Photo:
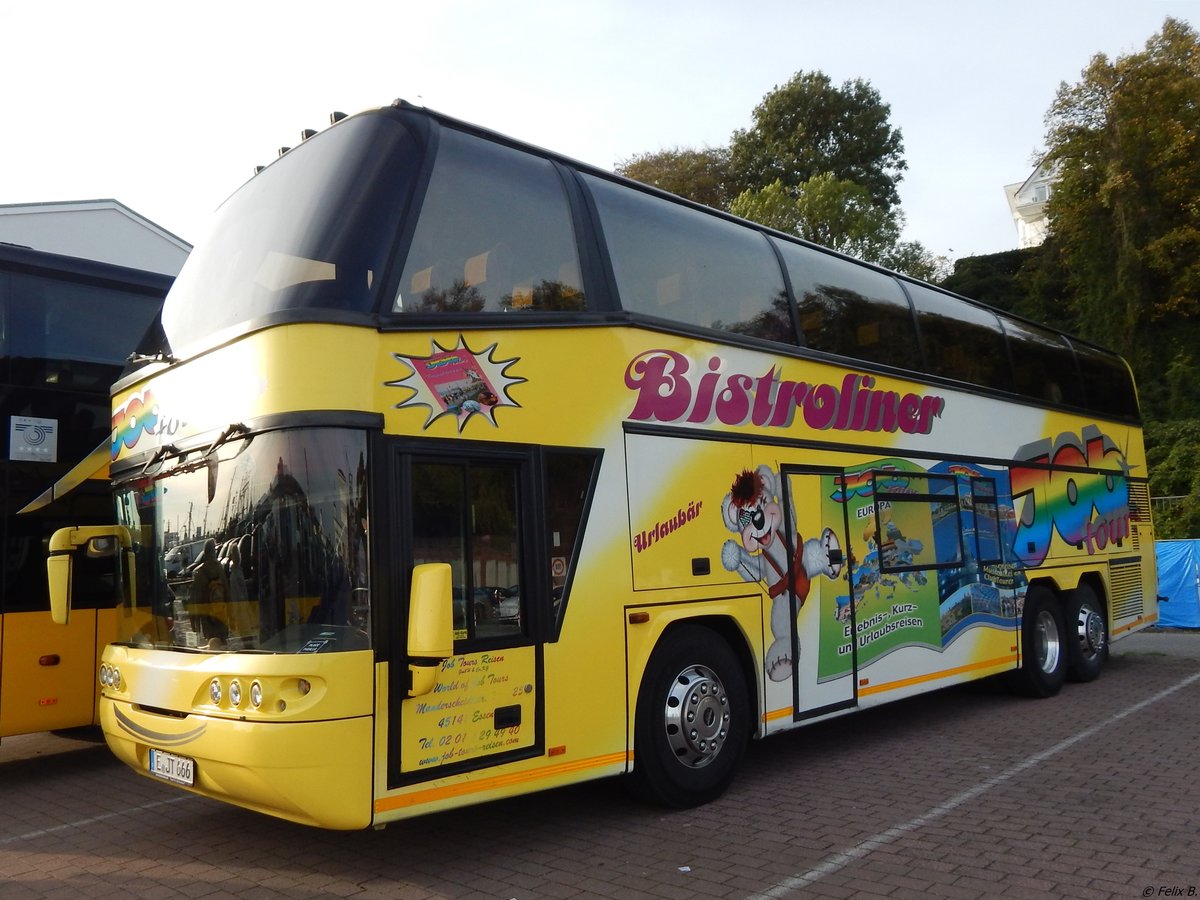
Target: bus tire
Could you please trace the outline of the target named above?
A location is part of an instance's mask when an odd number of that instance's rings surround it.
[[[670,632],[652,653],[642,681],[635,718],[633,788],[643,798],[669,807],[686,808],[711,802],[728,787],[747,742],[749,730],[749,696],[742,668],[728,644],[712,630],[698,625],[684,625]]]
[[[1034,697],[1049,697],[1057,694],[1065,681],[1067,664],[1066,632],[1062,609],[1055,596],[1049,589],[1039,586],[1032,586],[1027,590],[1022,619],[1021,666],[1010,674],[1009,684],[1016,693]]]
[[[1068,594],[1065,603],[1065,616],[1067,651],[1067,676],[1071,681],[1082,682],[1092,681],[1100,675],[1107,660],[1109,650],[1107,624],[1103,606],[1092,587],[1081,583],[1076,589]]]

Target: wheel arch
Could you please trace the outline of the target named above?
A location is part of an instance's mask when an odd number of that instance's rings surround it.
[[[1048,574],[1030,579],[1027,588],[1040,587],[1049,591],[1064,610],[1070,594],[1079,587],[1086,586],[1093,591],[1103,610],[1106,622],[1111,622],[1111,612],[1109,602],[1109,592],[1104,578],[1101,572],[1095,569],[1072,572],[1065,577],[1061,572],[1053,576]]]
[[[759,736],[762,718],[762,691],[761,666],[756,664],[748,635],[734,616],[722,614],[701,614],[676,617],[666,624],[653,639],[638,667],[636,678],[631,678],[629,702],[630,742],[631,746],[635,727],[636,709],[649,659],[657,649],[673,638],[674,634],[688,626],[699,626],[713,632],[726,643],[736,658],[747,688],[746,700],[750,714],[751,736]]]
[[[1106,621],[1111,625],[1111,613],[1109,601],[1109,594],[1106,583],[1100,572],[1092,570],[1084,573],[1079,579],[1077,586],[1086,586],[1092,589],[1102,609]]]
[[[637,694],[631,694],[630,748],[632,755],[627,784],[640,797],[668,807],[685,808],[709,802],[728,788],[748,739],[755,735],[760,705],[750,642],[735,617],[718,614],[672,616],[640,644],[645,650],[645,664],[632,666],[631,681],[637,680]]]

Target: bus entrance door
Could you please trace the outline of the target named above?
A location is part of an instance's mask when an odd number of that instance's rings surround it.
[[[404,669],[398,668],[389,727],[389,784],[397,786],[467,773],[539,754],[542,740],[540,690],[543,661],[535,610],[523,576],[534,568],[529,556],[537,538],[528,531],[535,520],[530,462],[523,455],[481,454],[411,458],[406,479],[413,564],[448,561],[452,570],[454,655],[441,661],[432,690],[419,696],[405,697]],[[393,799],[377,803],[377,810],[392,809],[401,801]]]
[[[856,655],[854,651],[854,605],[850,600],[853,575],[850,571],[853,561],[844,504],[837,502],[836,491],[843,478],[842,470],[783,467],[785,509],[790,521],[786,533],[791,536],[790,609],[793,645],[792,705],[794,720],[808,719],[856,705]],[[775,681],[781,673],[772,670],[768,652],[768,678]],[[781,611],[781,596],[774,599],[774,610]],[[772,627],[778,628],[779,615],[772,614]]]

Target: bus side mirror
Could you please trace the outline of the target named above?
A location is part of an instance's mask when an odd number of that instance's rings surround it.
[[[408,696],[413,697],[430,693],[435,686],[437,673],[443,661],[453,655],[452,575],[450,565],[443,563],[417,565],[414,569],[410,588],[407,651],[410,680]]]
[[[60,543],[60,535],[68,535],[73,529],[60,529],[52,536],[50,554],[47,559],[47,569],[51,614],[53,622],[60,625],[69,625],[71,587],[73,570],[72,547],[56,550],[55,546]]]
[[[128,529],[122,525],[63,528],[55,531],[50,540],[47,567],[48,584],[52,619],[56,624],[65,625],[69,623],[74,570],[74,555],[82,546],[89,558],[112,557],[117,575],[128,588],[129,603],[135,603],[135,567],[132,538]],[[121,562],[125,571],[121,572]]]

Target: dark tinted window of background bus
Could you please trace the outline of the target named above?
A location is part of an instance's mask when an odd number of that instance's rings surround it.
[[[107,398],[108,390],[157,313],[162,298],[104,286],[14,272],[0,274],[0,353],[5,359],[4,381],[15,384],[64,391],[76,390],[99,391]]]
[[[1012,379],[1004,335],[995,314],[951,296],[916,283],[906,282],[905,286],[911,296],[917,315],[927,369],[930,374],[956,379],[977,385],[1012,391]]]
[[[32,514],[14,515],[17,509],[37,496],[68,468],[32,463],[8,462],[9,495],[4,503],[3,536],[3,585],[0,591],[0,612],[49,611],[46,561],[50,536],[59,528],[112,521],[112,497],[107,480],[92,480],[84,483],[69,494]],[[91,576],[111,571],[111,566],[101,566],[98,573],[87,568],[79,570],[75,578],[83,580],[74,603],[76,609],[113,606],[117,597],[112,592],[112,579],[107,580],[109,591],[105,594]]]
[[[1073,353],[1065,340],[1056,333],[1032,324],[1001,316],[1001,322],[1007,334],[1012,361],[1016,393],[1044,402],[1082,406],[1084,399]]]
[[[1137,399],[1132,377],[1126,363],[1117,355],[1076,343],[1075,350],[1082,377],[1086,406],[1091,411],[1129,418],[1137,418],[1139,414]]]
[[[392,311],[407,313],[452,313],[530,311],[579,311],[586,306],[569,206],[562,180],[550,161],[446,128],[440,134],[437,157]]]
[[[672,321],[795,345],[796,340],[780,267],[764,236],[753,229],[626,186],[587,175],[586,180],[596,203],[623,308]]]
[[[776,241],[785,261],[799,311],[803,343],[812,349],[919,371],[922,361],[910,304],[896,281],[888,275],[803,245]]]

